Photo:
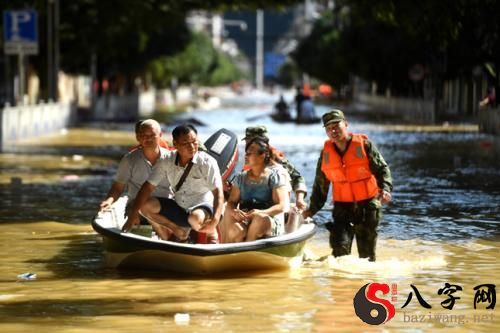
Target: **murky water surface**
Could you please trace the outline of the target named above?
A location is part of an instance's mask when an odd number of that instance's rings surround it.
[[[488,293],[482,293],[484,302],[477,304],[476,286],[483,284],[499,285],[500,264],[497,258],[500,247],[500,158],[493,153],[492,138],[467,129],[456,132],[440,129],[378,125],[353,118],[350,122],[351,131],[366,133],[377,145],[391,166],[395,186],[393,203],[384,209],[384,220],[380,227],[377,263],[369,263],[352,256],[309,261],[297,270],[286,272],[241,273],[208,277],[201,277],[138,271],[116,271],[104,267],[100,237],[93,232],[89,223],[112,180],[119,158],[134,141],[133,124],[117,125],[112,130],[97,126],[31,142],[21,149],[25,153],[0,155],[0,331],[5,332],[172,332],[336,332],[379,331],[430,332],[442,331],[465,332],[496,332],[500,330],[500,315],[498,308],[487,310]],[[321,125],[297,126],[291,124],[275,125],[265,116],[251,122],[245,120],[267,112],[262,109],[226,110],[189,114],[210,126],[199,128],[201,138],[206,138],[221,126],[230,129],[242,137],[245,127],[251,124],[263,124],[269,127],[272,144],[286,152],[288,157],[302,172],[311,188],[313,182],[317,158],[325,137]],[[397,312],[393,318],[382,326],[371,326],[362,322],[354,313],[353,298],[357,291],[368,282],[386,283],[393,287],[392,301]],[[307,245],[308,257],[315,259],[328,254],[328,233],[321,229]],[[452,296],[459,297],[451,310],[446,309],[449,288],[439,293],[446,283],[463,287]],[[327,205],[317,216],[317,224],[329,222],[331,205]],[[16,275],[26,272],[37,273],[36,280],[20,280]],[[412,284],[431,308],[425,308],[419,303]],[[414,295],[408,305],[403,308],[410,294]]]

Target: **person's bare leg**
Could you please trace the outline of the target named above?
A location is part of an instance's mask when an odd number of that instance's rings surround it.
[[[217,230],[207,233],[206,234],[206,240],[207,244],[217,244],[221,241],[219,241],[219,236]]]
[[[156,223],[153,223],[152,226],[159,238],[163,240],[168,240],[171,236],[173,233],[173,231],[168,228]]]
[[[179,226],[167,218],[160,214],[161,206],[159,201],[155,198],[150,198],[143,207],[140,212],[148,221],[151,225],[159,225],[167,228],[171,230],[178,239],[183,240],[189,236],[190,228],[183,228]],[[166,239],[161,236],[163,234],[166,238],[166,233],[162,230],[159,234],[162,239]]]
[[[256,215],[253,219],[248,229],[246,236],[246,241],[252,241],[260,238],[264,236],[270,236],[271,234],[272,222],[270,217],[266,215]]]
[[[242,222],[234,222],[228,232],[229,240],[229,242],[233,243],[238,242],[243,242],[247,233],[249,228],[247,224]]]
[[[228,234],[230,226],[233,222],[229,212],[226,212],[228,213],[223,215],[220,224],[219,222],[219,227],[221,235],[220,243],[229,243],[229,239]]]
[[[244,241],[246,233],[248,228],[246,223],[240,222],[235,222],[233,218],[232,218],[229,213],[224,215],[222,220],[219,225],[221,233],[221,243],[229,243],[240,242]]]
[[[207,222],[210,217],[205,210],[200,208],[201,209],[196,209],[192,211],[188,218],[188,222],[189,222],[193,230],[199,232]],[[219,243],[217,230],[213,230],[215,231],[206,232],[207,243],[214,244]]]
[[[189,214],[188,218],[188,222],[191,226],[192,229],[198,232],[205,225],[206,221],[209,217],[209,216],[204,209],[198,208],[199,209],[195,209]]]

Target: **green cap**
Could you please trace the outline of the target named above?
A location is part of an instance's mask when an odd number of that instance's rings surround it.
[[[325,127],[331,123],[334,123],[339,122],[346,119],[345,118],[344,114],[341,110],[335,109],[333,109],[326,113],[322,116],[323,126]]]
[[[251,139],[254,137],[260,136],[261,137],[268,138],[267,132],[267,128],[265,126],[261,125],[260,126],[248,127],[247,126],[245,133],[245,138],[244,136],[243,140]]]

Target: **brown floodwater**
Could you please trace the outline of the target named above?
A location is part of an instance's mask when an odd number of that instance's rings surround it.
[[[45,221],[27,223],[0,223],[0,240],[2,254],[0,262],[0,331],[5,332],[93,332],[116,331],[127,332],[148,331],[153,332],[190,331],[205,332],[213,331],[252,332],[343,332],[388,330],[393,331],[435,331],[439,329],[451,329],[455,332],[497,332],[500,328],[500,319],[497,310],[474,309],[474,287],[481,283],[499,283],[498,242],[484,240],[475,240],[458,244],[417,240],[382,240],[379,244],[379,262],[371,263],[350,256],[337,260],[330,257],[326,260],[306,262],[301,268],[291,271],[230,274],[209,277],[183,276],[173,274],[139,271],[118,271],[105,268],[103,264],[100,239],[88,225]],[[368,282],[397,283],[396,316],[383,326],[370,326],[360,321],[354,313],[353,298],[358,289]],[[446,310],[439,304],[447,298],[436,294],[447,283],[463,286],[463,291],[453,310]],[[321,233],[308,243],[307,250],[311,258],[326,254],[326,235]],[[405,309],[401,309],[411,290],[410,284],[414,284],[432,309],[422,308],[415,298]],[[17,278],[18,273],[35,272],[37,279],[28,281]],[[410,316],[425,315],[425,322],[408,322]],[[189,321],[175,321],[176,314],[189,314]],[[434,318],[439,315],[449,315],[448,322],[441,322]]]
[[[100,201],[110,185],[120,157],[133,142],[132,124],[122,126],[122,131],[83,129],[25,143],[18,153],[0,154],[0,332],[313,332],[445,332],[500,332],[500,314],[497,307],[486,310],[488,294],[482,294],[485,302],[477,302],[475,287],[482,284],[500,285],[500,265],[498,258],[500,235],[500,183],[498,159],[491,148],[491,138],[469,129],[455,131],[419,128],[382,126],[353,121],[351,127],[372,137],[392,167],[395,185],[394,202],[384,210],[385,217],[380,229],[376,263],[368,263],[354,255],[336,259],[329,257],[328,232],[321,226],[330,219],[329,204],[315,217],[320,231],[306,244],[307,260],[300,268],[289,271],[238,273],[200,277],[158,272],[110,269],[105,267],[101,239],[90,227],[90,222]],[[310,189],[313,183],[315,164],[324,136],[319,125],[302,127],[278,126],[262,121],[271,128],[271,142],[286,152],[290,160],[302,171]],[[391,300],[396,312],[392,319],[380,326],[365,324],[356,315],[352,300],[360,288],[370,282],[387,283],[393,293],[384,297]],[[237,112],[226,111],[223,126],[241,134],[247,124],[237,123]],[[443,308],[449,298],[446,283],[463,288],[452,295],[458,297],[452,309]],[[415,286],[430,310],[420,304],[411,285]],[[26,280],[17,276],[29,272],[36,273],[36,279]],[[200,136],[206,138],[215,128],[200,128]],[[206,122],[220,114],[198,115]],[[411,294],[412,298],[407,306],[403,307]]]

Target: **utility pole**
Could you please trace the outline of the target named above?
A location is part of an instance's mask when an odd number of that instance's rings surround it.
[[[256,70],[256,88],[262,91],[263,87],[263,62],[264,42],[263,38],[264,32],[264,15],[263,10],[259,9],[256,15],[256,62],[255,66]]]
[[[52,54],[53,48],[53,0],[48,0],[47,6],[47,90],[48,88],[47,95],[47,99],[53,99],[54,93],[54,84],[53,69],[54,71],[53,52]]]
[[[60,12],[59,0],[48,0],[47,17],[47,66],[48,100],[57,101],[58,83],[58,76],[60,64],[59,63],[59,22]]]
[[[56,101],[58,100],[58,84],[60,64],[59,33],[60,11],[60,0],[54,0],[54,58],[54,91],[53,100]]]

